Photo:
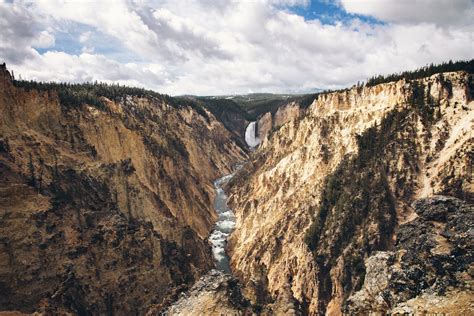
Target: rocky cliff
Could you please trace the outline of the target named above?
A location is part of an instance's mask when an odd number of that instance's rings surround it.
[[[230,275],[216,270],[211,270],[210,272],[199,279],[187,293],[182,293],[178,299],[167,309],[163,313],[167,315],[239,315],[252,312],[248,301],[242,295],[239,282]],[[149,316],[157,314],[152,312]]]
[[[262,115],[257,121],[257,133],[259,138],[263,140],[265,138],[272,132],[280,127],[287,122],[294,120],[300,117],[303,111],[300,106],[297,102],[294,101],[289,103],[281,105],[274,114],[268,112]]]
[[[418,253],[406,230],[421,221],[427,226],[426,234],[437,234],[427,239],[426,257],[430,258],[420,270],[438,271],[444,263],[430,254],[432,248],[442,248],[448,238],[449,250],[444,256],[472,264],[472,257],[464,255],[469,249],[456,250],[452,240],[441,234],[453,234],[449,221],[434,222],[421,216],[412,203],[418,199],[438,194],[450,195],[472,203],[474,190],[472,182],[473,141],[472,134],[474,115],[472,74],[460,71],[435,75],[417,80],[403,80],[371,86],[358,86],[342,91],[318,95],[309,108],[268,135],[246,165],[230,184],[230,203],[237,216],[237,226],[230,240],[231,265],[235,274],[242,282],[244,294],[253,302],[289,314],[293,313],[338,315],[344,312],[365,314],[370,311],[387,311],[427,293],[439,279],[431,277],[415,289],[399,288],[396,295],[387,298],[387,303],[379,308],[371,303],[359,305],[354,298],[372,283],[364,277],[371,273],[370,265],[379,255],[398,259],[384,259],[392,269],[398,264],[411,281],[424,278],[411,274],[411,259]],[[472,292],[461,284],[472,284],[472,272],[464,262],[451,267],[442,296],[456,295],[458,290],[472,299]],[[368,290],[374,298],[384,290],[382,286]],[[466,216],[472,220],[472,208],[467,208]],[[381,251],[393,251],[388,255],[380,255]]]
[[[417,200],[412,206],[416,213],[417,218],[407,223],[400,225],[396,238],[396,243],[392,251],[383,251],[377,252],[368,258],[365,263],[365,279],[361,289],[349,298],[346,310],[347,314],[367,314],[375,311],[381,313],[390,310],[394,313],[407,314],[421,314],[425,312],[440,314],[465,315],[472,313],[472,267],[474,248],[474,236],[469,231],[474,226],[474,206],[455,198],[442,196],[434,196],[430,198]]]
[[[227,245],[234,277],[215,270],[207,237],[215,222],[213,181],[247,158],[240,141],[247,121],[244,110],[233,106],[231,112],[222,107],[227,102],[189,103],[143,90],[117,86],[44,84],[14,81],[4,66],[0,70],[0,310],[51,314],[108,315],[204,314],[359,315],[393,313],[449,313],[456,315],[472,314],[473,256],[474,187],[472,182],[474,105],[473,74],[463,71],[437,74],[424,78],[369,85],[311,96],[311,104],[306,99],[289,103],[259,117],[257,124],[262,142],[225,188],[238,223]]]
[[[150,306],[160,304],[179,287],[185,288],[214,266],[207,238],[216,217],[212,204],[214,193],[212,181],[222,174],[229,173],[233,165],[246,155],[232,140],[232,136],[210,112],[169,103],[171,99],[152,95],[126,95],[113,99],[100,96],[100,106],[84,103],[66,104],[56,89],[21,88],[15,83],[3,65],[0,71],[0,226],[0,310],[67,312],[84,315],[95,314],[121,315],[144,314]]]

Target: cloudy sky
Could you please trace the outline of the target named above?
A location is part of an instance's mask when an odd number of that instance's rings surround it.
[[[334,88],[347,86],[376,74],[385,74],[449,60],[474,59],[474,0],[228,0],[56,0],[12,1],[0,0],[0,60],[15,72],[17,78],[76,82],[91,81],[119,82],[128,85],[141,86],[172,95],[187,94],[209,95],[260,92],[294,92],[320,88]]]

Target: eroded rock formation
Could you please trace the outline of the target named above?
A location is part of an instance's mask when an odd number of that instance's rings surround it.
[[[367,258],[365,264],[365,279],[361,289],[349,298],[346,311],[350,315],[363,315],[376,311],[382,313],[390,309],[394,313],[405,314],[442,313],[454,315],[466,315],[472,312],[469,300],[472,300],[472,267],[474,248],[474,237],[470,231],[474,225],[474,206],[458,199],[444,196],[434,196],[434,197],[417,200],[413,205],[417,218],[400,226],[396,237],[397,241],[393,251],[381,251]]]
[[[240,285],[236,279],[229,275],[217,270],[212,270],[199,279],[187,293],[181,295],[177,301],[163,312],[166,314],[171,315],[241,315],[252,312],[249,302],[242,296]]]
[[[230,172],[233,165],[245,157],[245,153],[232,141],[230,133],[209,112],[200,114],[189,107],[170,106],[165,98],[126,96],[118,100],[102,99],[105,109],[83,104],[72,106],[61,103],[56,90],[28,90],[14,86],[9,72],[2,66],[0,73],[0,310],[68,312],[76,314],[142,314],[153,304],[159,304],[178,287],[188,286],[214,266],[207,238],[216,218],[212,205],[214,194],[212,181],[219,176]]]
[[[338,315],[347,309],[349,297],[362,288],[367,265],[371,266],[378,251],[393,251],[403,236],[403,230],[418,216],[411,205],[416,199],[442,193],[472,202],[473,194],[472,176],[473,128],[474,111],[472,75],[464,71],[434,75],[424,79],[386,83],[371,87],[357,86],[347,90],[319,95],[301,117],[290,120],[266,137],[247,165],[235,177],[231,183],[230,204],[237,216],[237,226],[230,240],[231,264],[234,272],[244,285],[244,293],[253,303],[278,306],[282,292],[289,292],[284,296],[295,298],[302,313]],[[389,309],[412,296],[408,295],[384,309]],[[467,274],[472,281],[472,271],[466,271],[465,266],[457,272]],[[415,294],[419,296],[426,287]]]
[[[257,121],[257,131],[259,139],[263,139],[266,137],[273,131],[277,129],[287,122],[294,120],[300,117],[303,111],[300,106],[297,102],[290,102],[279,107],[274,114],[268,112],[262,115]]]
[[[228,245],[233,276],[215,270],[207,238],[215,222],[213,181],[247,157],[237,143],[247,122],[237,108],[233,110],[236,117],[214,107],[222,122],[204,109],[178,105],[156,95],[127,95],[113,99],[101,98],[101,108],[88,103],[64,104],[55,89],[26,89],[15,86],[5,68],[0,70],[0,294],[0,307],[4,310],[66,314],[197,314],[366,315],[372,313],[449,313],[462,315],[472,313],[473,251],[472,229],[474,188],[472,183],[474,102],[473,77],[463,70],[410,81],[404,80],[319,94],[309,107],[294,101],[260,117],[256,125],[261,144],[225,188],[238,223]]]

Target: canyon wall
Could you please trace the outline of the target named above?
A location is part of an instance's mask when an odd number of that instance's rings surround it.
[[[246,154],[235,144],[229,131],[207,111],[199,113],[187,106],[173,106],[155,96],[126,96],[117,100],[101,99],[105,106],[100,108],[86,104],[64,105],[55,90],[29,90],[15,86],[8,71],[3,65],[0,71],[0,226],[0,310],[37,311],[57,313],[125,315],[143,314],[152,306],[158,306],[181,289],[190,285],[214,265],[207,239],[216,218],[212,205],[214,195],[213,180],[231,171],[233,165],[245,158]]]
[[[300,117],[303,111],[300,106],[297,102],[290,102],[279,107],[275,113],[268,112],[262,115],[257,121],[257,128],[258,138],[262,139],[266,138],[273,130],[277,129],[287,122],[296,119]]]
[[[260,117],[256,123],[261,143],[225,188],[238,223],[227,245],[235,278],[212,270],[214,265],[207,238],[217,217],[213,209],[214,189],[212,182],[248,157],[241,147],[244,115],[234,109],[235,117],[213,107],[219,118],[204,108],[176,104],[176,100],[155,94],[129,94],[112,98],[100,97],[100,106],[93,102],[65,103],[57,90],[26,88],[13,80],[4,66],[0,68],[0,291],[0,310],[27,312],[123,315],[168,312],[172,314],[206,313],[231,313],[359,315],[390,312],[409,313],[420,312],[471,314],[474,243],[471,232],[474,218],[473,151],[474,93],[472,73],[460,72],[437,74],[420,80],[406,80],[319,94],[308,108],[294,101]]]
[[[420,215],[412,203],[419,199],[441,194],[453,196],[472,204],[474,189],[472,182],[474,104],[472,75],[465,72],[454,72],[434,75],[420,80],[391,82],[372,86],[358,86],[342,91],[320,94],[302,115],[297,115],[264,138],[259,148],[229,185],[229,201],[237,216],[237,226],[230,240],[231,265],[234,273],[242,282],[244,294],[255,303],[286,314],[294,312],[335,315],[346,313],[363,315],[371,311],[387,311],[430,290],[439,290],[438,284],[449,284],[435,297],[440,302],[457,291],[472,298],[470,287],[473,275],[468,266],[472,259],[469,241],[464,240],[464,246],[454,247],[454,243],[440,235],[426,247],[428,260],[422,270],[438,271],[434,262],[441,262],[429,250],[446,243],[445,255],[465,263],[451,267],[449,276],[442,280],[435,273],[423,284],[414,290],[401,281],[398,289],[385,298],[385,305],[367,301],[361,293],[380,294],[384,289],[366,288],[371,282],[365,279],[379,251],[392,251],[389,266],[399,265],[406,275],[410,275],[408,260],[417,254],[406,232],[415,219],[439,235],[449,225],[445,217],[437,221]],[[464,211],[472,219],[472,206]],[[446,234],[451,234],[456,230],[446,229]],[[462,202],[453,202],[459,209]],[[466,235],[466,226],[459,228]]]

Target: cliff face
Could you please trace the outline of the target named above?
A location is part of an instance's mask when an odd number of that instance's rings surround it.
[[[287,122],[294,120],[300,117],[303,111],[301,109],[298,103],[294,102],[290,102],[279,107],[275,113],[268,112],[261,116],[257,121],[257,128],[258,138],[262,139],[266,138],[273,130],[278,128]]]
[[[292,102],[260,117],[257,123],[262,143],[228,185],[229,203],[237,216],[237,226],[229,242],[232,269],[237,279],[212,270],[213,262],[207,238],[215,220],[213,180],[230,171],[233,165],[247,157],[238,144],[246,121],[237,108],[230,113],[207,104],[226,126],[207,110],[178,105],[154,95],[127,95],[113,100],[101,97],[102,106],[64,103],[56,89],[28,90],[15,85],[4,67],[0,69],[0,294],[0,310],[35,311],[82,314],[155,314],[166,309],[171,314],[236,313],[360,315],[390,312],[430,312],[471,313],[473,275],[472,238],[474,188],[472,181],[473,150],[474,94],[472,73],[455,72],[412,81],[401,81],[318,95],[309,108]],[[179,294],[190,287],[186,295]]]
[[[208,112],[205,118],[189,107],[172,107],[164,101],[153,97],[128,96],[118,101],[102,98],[105,108],[101,109],[84,104],[71,107],[61,103],[55,91],[27,90],[14,86],[7,70],[3,66],[0,72],[0,230],[0,310],[18,310],[29,312],[36,310],[66,311],[84,314],[142,314],[153,304],[158,304],[178,286],[187,286],[214,265],[206,239],[216,218],[212,205],[214,195],[213,180],[230,171],[233,165],[246,155],[231,139],[230,133]]]
[[[442,74],[408,82],[404,80],[370,87],[355,87],[349,90],[320,95],[299,119],[291,119],[266,138],[247,164],[231,183],[230,203],[237,216],[237,227],[230,239],[231,266],[244,285],[244,293],[256,303],[273,306],[275,310],[299,310],[304,313],[337,315],[348,309],[348,297],[362,288],[369,258],[378,251],[392,250],[396,247],[400,226],[413,220],[418,216],[411,204],[417,199],[440,193],[454,196],[472,202],[474,188],[471,181],[472,169],[474,103],[472,99],[472,76],[464,72]],[[415,297],[431,286],[428,282],[425,286],[390,302],[397,304]],[[467,267],[459,265],[455,273],[464,273]],[[290,297],[295,302],[291,307],[286,303]],[[453,287],[461,285],[453,281]]]
[[[468,232],[474,224],[474,206],[455,198],[442,196],[436,196],[418,200],[412,205],[418,217],[413,221],[400,225],[396,238],[396,244],[392,251],[379,251],[366,260],[366,273],[364,283],[360,290],[349,298],[346,311],[350,314],[367,314],[374,311],[381,312],[388,310],[402,314],[412,314],[425,312],[458,315],[466,315],[472,313],[472,292],[470,288],[472,281],[472,267],[474,244],[473,236]]]
[[[247,149],[245,142],[245,129],[249,122],[250,115],[234,101],[229,99],[213,98],[215,97],[210,98],[198,98],[197,101],[202,103],[202,105],[210,111],[230,132],[234,134],[234,141],[238,144],[245,150]]]

